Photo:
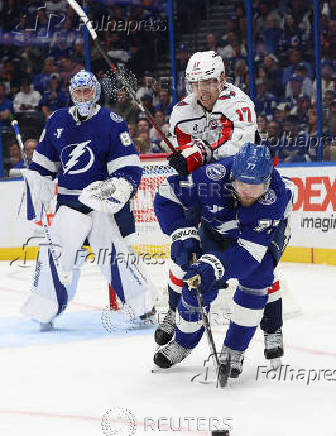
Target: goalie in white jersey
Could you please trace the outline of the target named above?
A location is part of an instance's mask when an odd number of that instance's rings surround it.
[[[214,51],[194,53],[189,60],[186,71],[187,89],[188,95],[175,105],[171,114],[170,127],[178,153],[172,154],[169,158],[169,165],[175,169],[181,176],[187,176],[200,167],[237,153],[244,144],[249,142],[258,143],[260,139],[257,128],[254,104],[244,92],[235,86],[226,82],[225,67],[221,57]],[[282,301],[280,297],[279,284],[277,279],[269,291],[269,302],[266,306],[261,324],[265,334],[265,357],[272,360],[275,365],[283,353],[282,334],[281,330],[282,322]],[[184,265],[178,264],[173,260],[168,283],[169,311],[155,333],[155,339],[159,346],[167,343],[173,338],[176,322],[176,308],[182,292],[184,271],[192,259],[185,259]],[[194,221],[193,211],[184,211]],[[213,171],[217,171],[214,165]]]
[[[99,105],[100,85],[93,74],[83,70],[79,72],[72,78],[69,89],[74,105],[69,108],[63,108],[56,111],[49,117],[26,176],[32,196],[34,215],[39,218],[41,211],[46,210],[55,192],[54,178],[58,178],[57,210],[50,231],[49,245],[41,246],[34,279],[33,292],[23,308],[25,314],[47,326],[67,307],[68,301],[72,299],[76,290],[80,266],[85,260],[87,253],[81,248],[85,241],[89,242],[100,269],[120,299],[128,304],[128,308],[135,317],[143,315],[152,309],[154,301],[153,286],[134,262],[128,262],[132,254],[121,233],[122,229],[116,223],[118,213],[124,209],[137,190],[140,182],[142,171],[139,157],[124,120],[118,115]],[[56,247],[61,247],[58,263],[55,255]]]

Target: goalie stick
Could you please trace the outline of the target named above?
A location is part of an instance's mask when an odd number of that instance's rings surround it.
[[[42,226],[44,231],[45,237],[48,242],[51,254],[58,276],[63,278],[61,265],[60,265],[50,233],[50,229],[49,227],[47,214],[42,204],[42,214],[41,212]],[[28,160],[19,129],[19,125],[17,120],[13,120],[11,124],[12,124],[16,138],[18,142],[20,150],[22,154],[25,166],[28,168]],[[19,214],[23,203],[25,195],[23,194],[20,201]],[[24,192],[28,192],[28,183],[25,177],[25,182],[27,191],[25,190]]]
[[[119,73],[118,69],[115,64],[111,62],[107,54],[102,47],[98,40],[97,34],[85,12],[76,0],[67,0],[68,3],[77,14],[86,26],[97,49],[112,71],[120,81],[123,85],[131,98],[144,113],[149,122],[150,122],[173,153],[177,152],[174,147],[172,143],[167,139],[162,131],[156,123],[153,118],[150,112],[145,108],[140,100],[136,95],[134,90],[123,75]]]

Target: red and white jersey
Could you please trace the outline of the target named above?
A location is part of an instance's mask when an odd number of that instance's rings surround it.
[[[194,139],[200,139],[210,145],[213,151],[213,159],[217,160],[224,157],[237,153],[241,146],[246,143],[255,141],[255,134],[257,127],[254,104],[244,92],[234,85],[227,83],[224,89],[220,94],[211,112],[207,111],[203,106],[196,102],[195,96],[191,94],[184,98],[174,106],[170,120],[170,128],[175,147],[182,149]]]

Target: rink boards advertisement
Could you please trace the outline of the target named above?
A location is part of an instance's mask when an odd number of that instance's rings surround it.
[[[279,170],[282,176],[290,178],[294,185],[294,197],[293,212],[291,218],[292,237],[290,243],[291,246],[313,248],[336,249],[336,163],[332,166],[280,166]]]
[[[323,166],[311,164],[304,166],[284,165],[279,167],[280,174],[291,179],[294,185],[294,204],[291,222],[292,234],[290,245],[294,247],[300,247],[330,249],[336,249],[336,164]],[[17,216],[23,188],[23,179],[8,180],[0,182],[0,195],[2,208],[0,212],[0,255],[12,248],[22,248],[30,237],[33,245],[34,238],[43,236],[42,228]]]

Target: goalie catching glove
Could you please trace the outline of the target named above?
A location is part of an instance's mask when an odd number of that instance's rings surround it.
[[[178,265],[184,270],[187,270],[192,258],[194,252],[198,258],[201,253],[200,243],[200,239],[198,231],[195,227],[185,227],[177,230],[172,233],[171,257],[173,261]]]
[[[183,148],[179,148],[176,153],[173,154],[168,157],[169,162],[169,166],[175,169],[178,173],[180,175],[184,177],[186,176],[210,161],[212,157],[212,151],[210,147],[206,145],[203,141],[199,140],[194,140]]]
[[[106,180],[94,182],[85,188],[83,190],[78,200],[87,206],[88,206],[94,210],[101,211],[108,214],[114,214],[121,210],[129,199],[133,191],[133,187],[125,178],[119,178],[113,177]]]

